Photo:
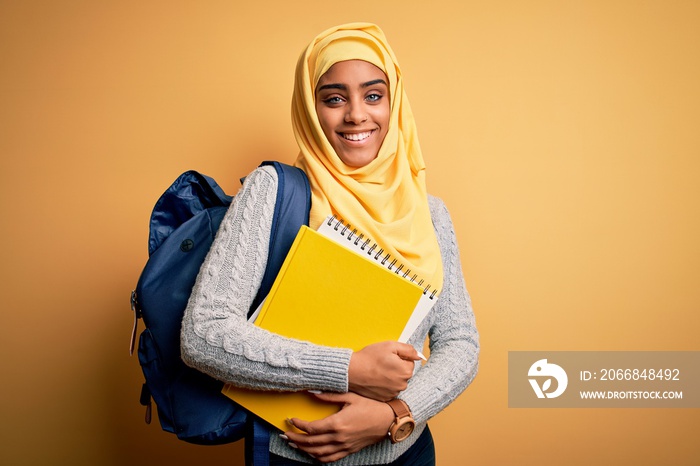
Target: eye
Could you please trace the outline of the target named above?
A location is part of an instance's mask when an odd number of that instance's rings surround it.
[[[331,106],[335,106],[340,104],[344,101],[343,100],[340,96],[332,96],[322,99],[322,102],[327,105]]]
[[[376,102],[382,99],[383,97],[383,95],[376,93],[372,93],[368,95],[367,95],[365,99],[369,102]]]

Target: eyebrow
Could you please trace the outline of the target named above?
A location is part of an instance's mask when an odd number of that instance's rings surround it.
[[[328,84],[320,86],[316,92],[328,89],[332,89],[347,90],[347,86],[345,84],[335,83],[331,83],[333,84]],[[383,84],[388,87],[386,81],[382,79],[376,79],[361,84],[361,87],[364,88],[372,86],[378,84]]]

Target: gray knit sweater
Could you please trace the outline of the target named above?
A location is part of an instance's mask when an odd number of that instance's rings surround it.
[[[352,352],[348,349],[320,346],[279,336],[255,326],[246,319],[247,312],[261,282],[266,263],[271,225],[277,189],[277,175],[273,167],[261,167],[249,175],[226,215],[195,283],[183,320],[181,339],[182,357],[185,363],[222,381],[249,388],[279,390],[314,390],[344,392],[348,391],[348,367]],[[479,343],[469,296],[466,290],[453,226],[446,208],[440,199],[429,197],[430,209],[443,260],[444,276],[443,288],[436,304],[409,342],[420,352],[426,336],[430,336],[430,356],[426,365],[416,364],[416,372],[400,397],[410,406],[418,427],[406,441],[393,445],[387,440],[370,446],[335,463],[339,465],[385,464],[394,460],[411,446],[423,430],[427,421],[447,406],[471,383],[477,372]],[[312,463],[311,458],[287,446],[276,433],[271,435],[271,451],[281,456]]]

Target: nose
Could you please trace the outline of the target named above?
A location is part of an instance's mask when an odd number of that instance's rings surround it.
[[[345,109],[347,109],[344,120],[347,123],[359,124],[365,122],[368,118],[367,113],[361,104],[355,103],[350,102]]]

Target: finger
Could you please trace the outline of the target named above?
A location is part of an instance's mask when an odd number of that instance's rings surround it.
[[[284,434],[280,434],[280,438],[292,446],[302,449],[309,452],[312,448],[318,452],[321,448],[338,443],[332,433],[326,433],[315,435],[291,432],[285,432]]]
[[[284,433],[291,438],[295,438],[300,435],[306,435],[310,432],[307,430],[309,422],[298,418],[290,418],[286,420],[288,424],[302,432],[301,434],[294,431],[290,431]]]
[[[306,436],[313,435],[318,435],[334,431],[331,427],[331,422],[327,421],[328,418],[314,421],[308,421],[296,418],[291,418],[288,422],[295,427],[304,433],[298,435]],[[289,434],[287,431],[285,434]],[[294,438],[299,438],[295,436]]]
[[[348,450],[342,443],[337,441],[335,434],[328,433],[317,435],[301,434],[293,432],[287,432],[283,434],[280,434],[280,438],[286,442],[292,448],[297,449],[306,453],[322,462],[328,462],[328,460],[323,460],[324,457],[333,457],[340,458],[349,454],[341,452]]]
[[[410,361],[415,361],[420,359],[427,360],[424,355],[419,352],[412,346],[407,344],[399,343],[396,348],[396,354],[402,359]]]

